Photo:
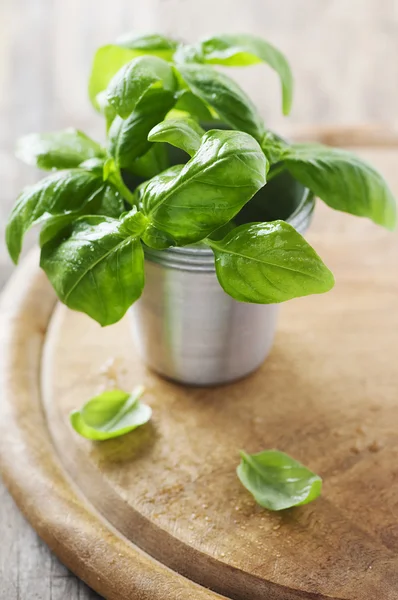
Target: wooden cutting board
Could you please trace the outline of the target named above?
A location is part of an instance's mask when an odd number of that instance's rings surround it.
[[[34,251],[17,269],[1,300],[0,459],[2,475],[21,510],[62,561],[99,593],[111,600],[211,600],[222,597],[239,600],[337,599],[342,600],[398,600],[398,238],[364,220],[337,213],[320,205],[310,239],[337,277],[336,288],[328,294],[292,301],[282,308],[276,342],[270,357],[257,373],[232,385],[208,389],[187,388],[165,381],[146,369],[138,358],[131,342],[128,319],[105,330],[82,315],[56,304],[54,294],[38,265],[38,254]],[[273,446],[287,452],[324,477],[323,496],[311,505],[273,514],[258,507],[235,475],[240,447],[251,453]],[[77,436],[68,424],[68,413],[102,389],[117,385],[127,390],[142,382],[147,389],[145,400],[154,409],[151,423],[122,438],[102,443],[92,443]],[[385,172],[398,195],[397,150],[371,150],[366,155]]]

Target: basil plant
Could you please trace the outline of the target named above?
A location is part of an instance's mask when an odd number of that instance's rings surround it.
[[[18,142],[17,155],[26,162],[52,172],[47,177],[22,191],[9,218],[5,239],[12,259],[17,263],[26,231],[35,225],[40,225],[41,264],[61,301],[71,308],[84,312],[104,326],[117,322],[140,296],[144,287],[144,259],[146,246],[161,251],[170,247],[200,244],[213,249],[218,280],[227,294],[242,302],[277,303],[296,297],[329,291],[334,283],[333,276],[312,247],[285,219],[282,209],[287,185],[300,185],[335,209],[367,218],[391,230],[395,223],[395,201],[385,181],[373,168],[348,152],[312,144],[290,144],[268,129],[252,101],[236,82],[215,66],[246,66],[265,62],[280,78],[283,114],[290,112],[293,92],[292,74],[284,55],[264,40],[251,35],[228,35],[210,37],[190,46],[160,35],[128,35],[96,51],[89,83],[89,95],[94,108],[104,116],[107,143],[101,145],[79,130],[69,129],[54,133],[28,135]],[[280,187],[271,204],[266,190]]]

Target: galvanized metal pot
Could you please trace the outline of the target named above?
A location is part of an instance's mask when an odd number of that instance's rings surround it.
[[[142,297],[135,303],[130,311],[134,340],[140,355],[148,366],[163,376],[184,384],[206,386],[226,383],[244,377],[259,367],[270,351],[274,338],[278,309],[278,305],[261,305],[238,302],[226,294],[219,285],[215,272],[213,252],[209,249],[198,247],[184,247],[157,251],[146,248],[146,283]],[[295,193],[295,202],[290,205],[291,214],[284,219],[290,223],[301,233],[305,232],[309,225],[315,201],[307,190],[300,186]]]

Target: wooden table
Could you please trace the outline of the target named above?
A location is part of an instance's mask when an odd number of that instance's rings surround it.
[[[325,7],[316,0],[307,0],[299,5],[293,0],[287,0],[283,11],[271,0],[248,0],[242,12],[239,0],[229,3],[227,23],[222,8],[211,0],[200,3],[157,0],[149,0],[138,9],[133,3],[115,0],[110,4],[101,0],[1,0],[0,9],[0,167],[1,176],[0,235],[3,240],[5,219],[16,196],[22,187],[38,178],[39,174],[15,160],[12,153],[16,137],[31,131],[44,131],[73,125],[84,129],[94,135],[101,133],[101,123],[92,112],[86,99],[85,84],[90,58],[95,48],[132,26],[142,29],[158,29],[189,38],[205,33],[208,27],[206,14],[212,13],[212,30],[247,30],[265,34],[284,49],[292,61],[298,83],[296,106],[292,118],[292,123],[337,121],[350,122],[395,120],[398,101],[396,53],[398,49],[398,12],[394,3],[387,0],[369,0],[361,5],[361,12],[348,13],[346,0],[338,0]],[[85,600],[98,597],[63,567],[25,522],[4,487],[0,483],[0,600]],[[381,149],[370,154],[398,193],[397,175],[398,151]],[[267,80],[267,120],[276,126],[282,123],[277,106],[279,91],[271,75]],[[0,288],[11,272],[12,265],[0,240]],[[262,104],[263,86],[255,83],[257,77],[246,72],[242,82],[254,91],[255,99]],[[317,28],[310,25],[316,18]]]

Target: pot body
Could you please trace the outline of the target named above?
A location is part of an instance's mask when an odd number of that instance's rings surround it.
[[[213,252],[207,248],[185,247],[158,251],[147,248],[145,266],[146,282],[143,294],[130,310],[134,341],[141,356],[148,366],[163,376],[184,384],[202,386],[222,384],[244,377],[259,367],[270,351],[275,334],[278,306],[243,303],[235,300],[225,293],[218,282],[215,272]],[[314,204],[313,199],[306,190],[302,201],[295,212],[287,219],[300,233],[304,233],[310,222]]]

